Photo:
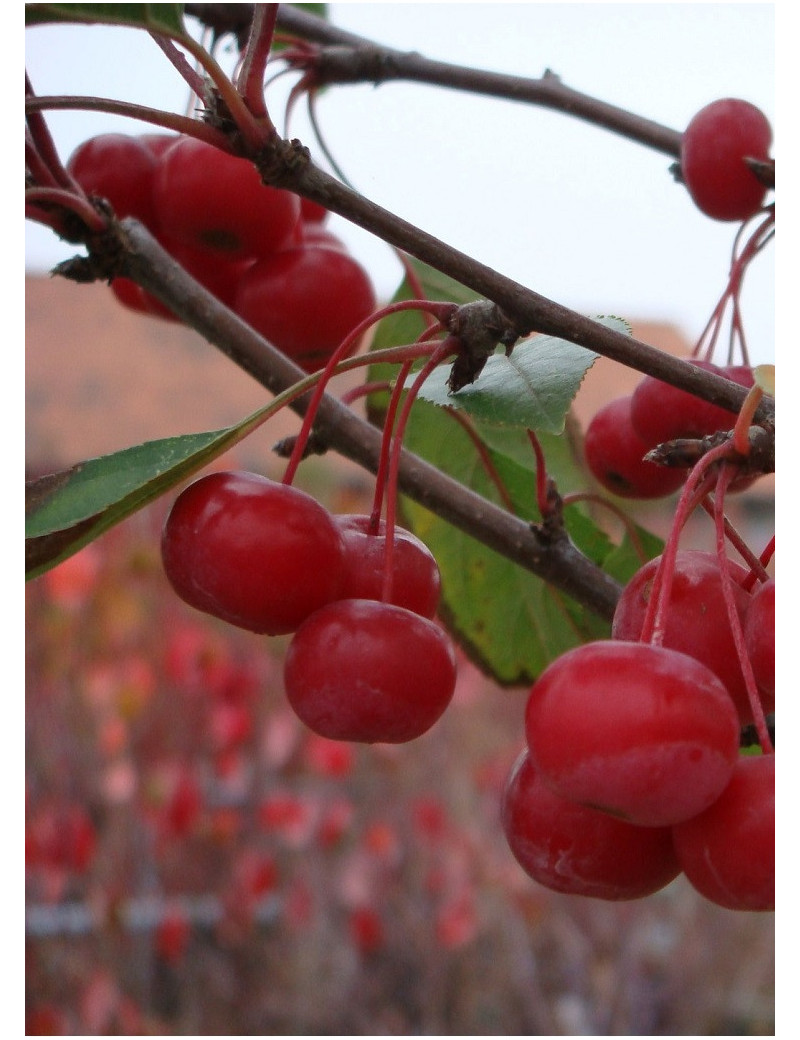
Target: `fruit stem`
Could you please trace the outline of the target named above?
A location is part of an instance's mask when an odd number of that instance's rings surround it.
[[[388,315],[402,310],[419,309],[449,314],[455,305],[444,303],[434,303],[423,300],[404,300],[390,304],[368,316],[356,325],[341,342],[329,359],[323,371],[303,420],[302,426],[284,474],[283,483],[292,484],[301,460],[321,401],[324,395],[328,383],[337,370],[337,365],[351,353],[353,347],[371,326]]]
[[[725,550],[726,538],[724,519],[724,501],[727,488],[737,472],[735,465],[723,464],[718,474],[714,502],[716,545],[720,571],[721,587],[738,660],[744,679],[751,711],[762,752],[767,755],[775,752],[769,733],[750,658],[747,652],[741,620],[736,605],[733,588],[733,579],[731,575]]]
[[[487,475],[495,487],[504,506],[510,513],[516,513],[512,499],[499,474],[493,462],[486,446],[469,418],[461,411],[452,407],[446,407],[444,411],[462,427],[470,439],[478,455],[480,461]]]
[[[428,359],[419,371],[407,393],[395,427],[392,444],[386,498],[386,546],[382,595],[383,602],[390,602],[393,580],[393,557],[399,466],[403,438],[412,406],[422,386],[432,371],[449,356],[457,354],[460,348],[460,341],[454,335],[449,335],[435,347]]]
[[[254,4],[253,16],[249,35],[242,57],[242,61],[236,80],[236,86],[251,114],[266,126],[270,132],[277,135],[277,131],[269,116],[264,95],[264,82],[267,63],[274,38],[278,5],[274,4]]]
[[[715,477],[707,471],[710,467],[728,454],[730,450],[727,442],[711,450],[699,460],[690,472],[679,497],[671,526],[652,584],[650,596],[639,640],[659,646],[663,644],[671,594],[672,581],[681,532],[693,510],[715,483]]]
[[[741,584],[749,592],[756,580],[765,581],[769,576],[764,565],[746,544],[744,540],[727,517],[724,517],[725,533],[727,538],[748,566],[750,573],[746,581]],[[714,502],[706,495],[701,503],[701,505],[705,512],[713,519],[715,515]]]

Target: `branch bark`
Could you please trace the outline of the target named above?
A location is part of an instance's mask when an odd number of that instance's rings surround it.
[[[568,539],[548,540],[541,537],[529,524],[474,493],[412,453],[403,450],[398,479],[399,490],[468,534],[556,587],[602,617],[611,619],[621,590],[619,584],[580,553]],[[169,256],[142,225],[128,217],[119,224],[122,236],[122,272],[170,307],[183,320],[274,394],[289,388],[305,376],[304,372],[209,294]],[[315,433],[328,446],[375,474],[378,467],[382,433],[329,394],[325,396],[314,425]],[[302,416],[309,400],[308,394],[291,406]]]

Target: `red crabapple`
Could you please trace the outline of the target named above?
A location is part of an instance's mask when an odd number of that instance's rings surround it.
[[[688,818],[708,807],[728,784],[738,753],[740,728],[735,708],[723,684],[705,665],[678,651],[642,643],[603,640],[576,647],[552,661],[532,686],[526,707],[525,729],[532,762],[544,780],[559,796],[645,826],[668,826]]]
[[[730,782],[718,799],[701,814],[674,827],[673,838],[679,863],[692,886],[708,899],[724,907],[735,910],[772,911],[775,904],[775,757],[770,755],[740,756]]]
[[[567,800],[554,792],[537,771],[528,752],[522,752],[513,767],[502,795],[501,819],[506,839],[513,854],[526,873],[537,882],[555,891],[609,900],[629,900],[647,896],[664,887],[678,875],[679,868],[673,847],[670,828],[637,826],[598,810]]]
[[[455,655],[448,636],[434,622],[401,607],[376,600],[345,599],[334,602],[314,612],[296,632],[286,653],[284,678],[287,697],[296,714],[313,732],[330,739],[364,742],[402,743],[415,739],[431,728],[449,705],[455,689],[456,672]]]
[[[200,247],[235,259],[269,256],[288,242],[300,218],[300,200],[293,193],[265,185],[252,162],[225,152],[192,137],[181,137],[161,155],[153,186],[154,204],[162,232],[169,238],[196,248]]]
[[[743,727],[753,721],[745,679],[737,654],[734,638],[728,618],[722,587],[722,579],[717,554],[697,550],[679,550],[676,555],[662,644],[699,660],[718,676],[725,686],[736,707]],[[651,596],[655,575],[662,557],[657,557],[643,566],[627,584],[617,604],[612,625],[612,638],[627,641],[639,640]],[[733,581],[733,594],[739,619],[743,624],[752,596],[740,586],[749,573],[745,568],[729,560],[728,569]],[[770,711],[773,705],[769,697],[761,697],[766,710]]]
[[[724,221],[745,221],[762,207],[767,189],[745,163],[746,158],[768,160],[772,138],[771,126],[765,115],[757,107],[741,99],[725,98],[713,102],[701,109],[691,120],[682,136],[680,166],[683,179],[693,201],[701,211],[712,218]]]
[[[756,589],[747,607],[744,620],[744,635],[746,648],[758,687],[770,707],[774,706],[775,684],[775,579],[769,579]]]
[[[643,458],[654,445],[644,441],[634,429],[631,420],[631,397],[621,397],[610,402],[595,414],[586,431],[584,443],[585,458],[590,471],[605,488],[620,497],[649,499],[663,497],[675,491],[685,481],[686,471],[660,466]]]
[[[733,429],[737,414],[710,403],[651,376],[647,376],[639,382],[631,397],[631,422],[636,431],[649,448],[677,438],[700,438],[717,432]],[[752,368],[748,366],[718,366],[706,361],[692,359],[691,364],[706,371],[713,372],[747,388],[752,387],[754,380]]]
[[[345,562],[341,598],[366,599],[382,599],[386,542],[386,523],[381,520],[379,530],[375,535],[369,532],[370,517],[366,515],[344,514],[333,517],[343,534],[345,545]],[[408,530],[396,527],[394,531],[392,602],[423,616],[431,618],[435,615],[440,598],[441,582],[439,569],[435,559],[425,544]]]
[[[253,264],[241,279],[233,308],[240,317],[307,372],[322,368],[347,334],[374,311],[376,304],[373,287],[367,274],[358,262],[344,251],[321,246],[303,245],[286,249]],[[354,343],[351,354],[359,344]]]
[[[248,472],[216,472],[197,479],[180,493],[167,517],[162,536],[162,558],[165,572],[176,593],[191,606],[242,628],[271,635],[292,633],[311,613],[338,596],[344,555],[343,539],[328,510],[301,490]]]

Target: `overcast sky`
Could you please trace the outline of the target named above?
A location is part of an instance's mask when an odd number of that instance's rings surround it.
[[[356,188],[382,205],[548,297],[586,313],[616,313],[626,318],[675,321],[691,342],[700,334],[724,286],[735,227],[703,217],[668,173],[669,157],[552,111],[419,85],[394,83],[333,89],[319,100],[318,116],[330,148]],[[534,77],[551,68],[568,85],[681,131],[698,108],[721,96],[739,96],[759,106],[775,124],[774,11],[772,4],[502,4],[344,4],[330,5],[332,21],[377,41],[451,62]],[[144,32],[90,27],[47,26],[26,30],[26,64],[37,94],[98,94],[184,112],[188,99],[181,80]],[[772,247],[751,268],[743,296],[745,324],[754,361],[774,361],[774,259]],[[143,125],[96,114],[58,112],[47,118],[64,158],[85,137],[111,130],[138,133]],[[342,227],[335,226],[370,270],[381,295],[393,292],[400,272],[388,248],[359,229]],[[26,222],[26,267],[41,272],[73,252],[46,230]],[[300,107],[289,131],[316,149],[304,112]],[[275,113],[281,113],[289,78],[268,93]]]

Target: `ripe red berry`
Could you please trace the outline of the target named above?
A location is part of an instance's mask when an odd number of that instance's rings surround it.
[[[694,202],[701,211],[712,218],[724,221],[743,221],[754,215],[763,205],[766,189],[745,162],[746,157],[767,161],[772,140],[771,126],[765,115],[754,105],[740,99],[724,98],[713,102],[701,109],[692,119],[682,135],[680,166],[684,182]]]
[[[526,738],[533,763],[545,782],[560,796],[644,826],[667,826],[699,813],[718,797],[730,778],[739,747],[739,724],[733,704],[721,681],[704,665],[677,651],[647,644],[604,640],[577,646],[552,662],[534,683],[525,709]]]
[[[597,412],[586,430],[584,448],[586,462],[591,472],[604,488],[621,497],[646,499],[663,497],[675,491],[685,481],[686,471],[661,466],[643,459],[645,455],[654,445],[645,442],[634,429],[631,420],[631,397],[622,397],[612,401]]]
[[[501,812],[502,824],[510,849],[526,873],[537,882],[558,892],[611,900],[628,900],[647,896],[664,887],[678,875],[679,868],[673,847],[670,828],[637,826],[602,812],[562,798],[545,783],[533,764],[529,753],[523,752],[516,761],[503,791]]]
[[[233,258],[266,256],[281,248],[291,237],[300,217],[300,200],[292,193],[264,185],[255,167],[249,160],[231,155],[194,138],[182,137],[161,155],[153,186],[154,202],[161,229],[166,237],[196,248],[200,247]]]
[[[402,743],[421,736],[439,719],[453,697],[456,675],[455,657],[449,638],[435,623],[404,608],[374,600],[346,600],[331,603],[312,614],[294,635],[286,654],[284,678],[288,701],[301,720],[313,731],[326,738],[363,742]]]
[[[239,316],[306,371],[313,371],[322,367],[347,334],[374,311],[376,304],[374,291],[369,278],[359,263],[346,252],[320,246],[298,246],[283,251],[253,264],[241,279],[233,308]]]
[[[745,681],[728,617],[722,586],[722,578],[716,554],[697,550],[680,550],[676,555],[668,611],[664,630],[663,645],[688,655],[705,664],[723,683],[735,705],[742,725],[752,723],[753,719]],[[660,560],[658,556],[640,568],[624,589],[616,608],[612,626],[612,638],[627,641],[639,640],[653,587],[653,582]],[[739,618],[743,624],[752,597],[740,586],[749,572],[733,561],[728,561],[728,570],[734,582],[733,594]],[[773,704],[763,697],[766,711],[771,710]]]
[[[422,616],[431,618],[435,615],[440,598],[441,582],[439,569],[435,559],[426,545],[409,531],[396,527],[394,532],[392,602]],[[341,598],[381,600],[383,586],[386,543],[385,522],[381,521],[379,531],[374,534],[369,533],[370,516],[347,514],[334,517],[343,535],[345,543],[345,562]]]
[[[274,635],[293,632],[311,612],[338,596],[344,555],[343,539],[329,512],[305,492],[251,473],[219,472],[201,477],[180,493],[165,523],[161,545],[164,570],[176,593],[193,607],[247,630]]]
[[[730,782],[717,800],[701,814],[674,827],[673,840],[680,865],[693,887],[714,903],[733,910],[772,911],[775,904],[775,757],[771,755],[740,756]]]
[[[735,413],[705,401],[653,377],[647,376],[638,384],[631,397],[631,421],[636,431],[649,448],[677,438],[701,438],[719,431],[732,429],[736,419]],[[708,361],[694,360],[691,363],[704,370],[716,373],[744,387],[752,387],[754,380],[752,369],[748,366],[717,366]]]
[[[775,684],[775,580],[771,579],[759,586],[751,598],[746,610],[744,622],[744,635],[746,648],[758,687],[770,708],[774,706]]]
[[[157,162],[151,151],[139,138],[118,133],[97,135],[77,147],[66,163],[67,169],[87,193],[108,199],[118,217],[133,216],[152,230],[157,226],[152,194]]]

